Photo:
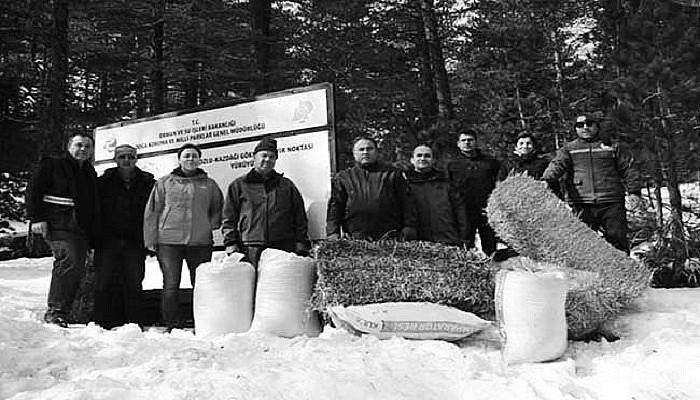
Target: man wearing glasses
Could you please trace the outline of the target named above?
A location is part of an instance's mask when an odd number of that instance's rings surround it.
[[[630,196],[630,203],[634,209],[643,203],[640,195],[641,187],[638,171],[635,167],[632,155],[617,146],[606,143],[600,138],[600,121],[597,115],[578,115],[575,123],[576,139],[567,143],[559,149],[555,158],[550,162],[543,175],[544,180],[554,185],[560,178],[564,176],[564,191],[569,204],[582,221],[595,230],[601,230],[606,240],[615,247],[625,252],[629,253],[629,245],[627,237],[627,224],[625,204],[625,190]]]
[[[114,153],[114,160],[118,166],[106,170],[97,180],[100,205],[102,228],[95,256],[96,275],[95,292],[95,322],[107,329],[126,323],[137,323],[140,319],[142,281],[144,277],[146,249],[144,248],[143,227],[144,209],[155,181],[153,175],[137,168],[137,149],[125,143],[116,147]]]

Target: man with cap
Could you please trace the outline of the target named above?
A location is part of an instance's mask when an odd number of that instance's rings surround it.
[[[253,168],[246,174],[236,179],[229,185],[224,205],[222,229],[227,253],[242,252],[255,267],[264,248],[273,248],[302,255],[308,255],[308,225],[303,198],[294,183],[274,169],[278,156],[276,139],[264,138],[254,148]]]
[[[44,158],[33,175],[27,190],[27,212],[32,232],[42,235],[49,245],[55,258],[48,296],[48,308],[44,316],[46,322],[64,327],[68,325],[68,317],[81,281],[85,274],[89,249],[93,248],[99,227],[96,179],[96,173],[90,161],[93,153],[94,143],[91,137],[83,133],[75,133],[68,138],[66,155],[58,158]]]
[[[142,281],[144,277],[146,249],[144,245],[143,230],[144,210],[155,181],[153,175],[140,169],[136,165],[138,156],[136,148],[126,143],[116,147],[114,151],[114,160],[117,166],[106,170],[97,180],[101,214],[102,229],[95,255],[96,278],[95,289],[95,308],[94,319],[101,326],[108,329],[126,323],[136,323],[140,321]]]
[[[600,120],[596,114],[578,115],[575,123],[576,139],[565,144],[549,164],[543,174],[543,179],[552,185],[563,177],[564,181],[563,189],[567,201],[582,221],[595,230],[601,230],[606,240],[615,247],[625,252],[629,252],[625,203],[625,191],[630,195],[632,207],[637,207],[642,204],[639,171],[635,168],[633,156],[622,149],[618,145],[606,143],[600,138]]]

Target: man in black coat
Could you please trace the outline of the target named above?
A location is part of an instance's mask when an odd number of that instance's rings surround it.
[[[96,173],[90,162],[93,153],[94,143],[91,137],[82,133],[76,133],[69,137],[67,144],[67,154],[59,158],[44,158],[32,176],[27,191],[27,212],[32,232],[43,236],[51,248],[54,258],[51,281],[48,296],[48,308],[44,316],[46,322],[64,327],[68,325],[68,316],[82,279],[85,275],[88,252],[93,247],[98,233],[99,221],[96,181]]]
[[[450,182],[460,191],[464,198],[466,221],[461,222],[467,227],[465,240],[468,247],[473,247],[475,242],[475,236],[478,230],[482,249],[489,256],[496,251],[497,241],[495,232],[488,222],[485,210],[488,198],[495,186],[500,165],[496,159],[484,153],[478,148],[476,131],[466,130],[459,135],[457,143],[459,154],[457,158],[450,161],[447,166],[447,171]]]
[[[100,203],[102,230],[95,256],[96,274],[95,301],[95,321],[103,327],[108,329],[126,323],[137,323],[140,319],[142,283],[144,277],[146,252],[143,236],[143,222],[145,206],[155,181],[153,175],[136,167],[137,159],[137,149],[129,145],[120,145],[115,148],[114,157],[117,166],[106,170],[97,180]]]
[[[413,167],[404,173],[409,186],[410,195],[416,208],[417,224],[417,240],[439,242],[449,244],[460,244],[466,233],[460,223],[465,220],[463,197],[450,183],[445,172],[434,167],[434,160],[432,148],[426,144],[420,144],[414,148],[410,161]]]
[[[385,237],[400,237],[407,240],[415,239],[416,231],[415,214],[408,195],[407,183],[398,169],[379,162],[377,144],[372,138],[360,137],[353,142],[353,154],[355,166],[337,173],[332,184],[327,213],[327,239],[336,239],[344,237],[376,240]]]

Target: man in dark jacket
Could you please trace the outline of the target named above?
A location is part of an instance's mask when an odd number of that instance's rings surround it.
[[[67,154],[61,158],[44,158],[33,175],[27,191],[27,212],[31,225],[32,232],[42,235],[51,248],[54,258],[51,282],[48,295],[48,309],[43,317],[46,322],[65,327],[68,323],[68,316],[81,281],[86,271],[86,262],[89,250],[95,241],[98,230],[98,207],[95,171],[90,162],[94,146],[93,138],[84,134],[78,133],[71,136],[67,143]]]
[[[129,145],[120,145],[115,148],[114,157],[117,167],[108,169],[97,179],[100,204],[102,228],[99,244],[95,254],[96,275],[95,296],[95,321],[106,329],[121,325],[126,322],[137,323],[140,319],[142,283],[144,277],[146,250],[144,246],[143,231],[144,209],[155,181],[153,175],[136,167],[137,157],[137,149]]]
[[[424,143],[414,148],[410,161],[414,169],[406,171],[405,175],[409,186],[410,195],[416,208],[417,224],[417,240],[440,242],[448,244],[459,244],[466,233],[463,226],[458,223],[465,220],[465,209],[462,197],[458,191],[453,189],[449,182],[445,173],[435,168],[432,148]]]
[[[543,175],[543,179],[552,183],[564,176],[564,188],[566,199],[583,222],[595,230],[602,229],[605,239],[615,247],[628,253],[627,226],[625,203],[625,189],[631,196],[633,207],[642,203],[639,174],[634,165],[633,157],[615,145],[606,144],[599,138],[600,128],[599,119],[594,115],[583,115],[576,118],[575,128],[578,138],[565,144],[548,166]]]
[[[342,237],[377,240],[386,236],[401,237],[407,240],[415,239],[416,222],[408,194],[407,185],[399,170],[379,162],[377,144],[372,138],[362,137],[355,140],[353,144],[353,155],[356,165],[338,173],[333,180],[327,213],[327,238],[332,240]]]
[[[477,146],[477,133],[472,130],[467,130],[459,135],[457,143],[460,152],[458,157],[448,163],[447,169],[449,181],[460,191],[464,198],[466,219],[463,223],[466,227],[466,235],[465,239],[469,248],[474,246],[476,232],[478,231],[482,249],[488,256],[495,252],[497,242],[495,232],[489,224],[485,211],[488,198],[494,188],[500,166],[499,162],[492,157],[483,153]]]
[[[293,182],[274,170],[278,155],[277,143],[275,139],[263,138],[254,149],[254,168],[247,174],[236,179],[229,185],[224,206],[222,230],[227,253],[242,252],[256,266],[262,251],[267,248],[272,248],[308,256],[308,225],[303,198]]]

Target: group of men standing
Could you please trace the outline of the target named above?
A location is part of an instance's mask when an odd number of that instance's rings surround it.
[[[220,188],[198,167],[202,151],[194,144],[184,145],[178,152],[179,167],[156,184],[153,175],[137,168],[137,150],[129,145],[117,145],[113,157],[117,165],[98,177],[90,162],[94,143],[90,136],[75,133],[69,140],[65,157],[44,159],[30,182],[27,199],[27,212],[34,232],[42,235],[48,242],[55,258],[44,321],[64,326],[85,270],[88,249],[95,249],[96,281],[95,320],[103,325],[114,325],[114,306],[111,302],[115,286],[121,288],[124,299],[122,322],[138,322],[141,289],[147,252],[155,252],[164,274],[164,286],[177,291],[183,258],[187,261],[193,285],[197,264],[211,258],[211,230],[221,226],[227,253],[242,252],[255,266],[263,249],[271,247],[307,256],[309,248],[305,207],[301,194],[293,182],[275,170],[278,153],[276,140],[264,137],[255,147],[253,169],[230,184],[222,207]],[[601,230],[608,241],[621,250],[628,251],[625,209],[625,190],[639,202],[640,184],[632,157],[618,147],[604,143],[599,137],[600,122],[590,116],[579,116],[575,124],[577,139],[562,147],[551,162],[537,152],[534,137],[530,134],[519,135],[513,156],[501,162],[479,149],[475,130],[459,132],[456,143],[459,154],[448,162],[444,170],[437,168],[434,151],[428,144],[420,144],[413,149],[410,169],[402,170],[380,161],[376,140],[368,137],[355,139],[352,151],[355,165],[333,176],[327,212],[327,240],[349,238],[375,240],[385,238],[432,241],[474,248],[477,231],[483,252],[491,256],[496,251],[498,239],[485,214],[488,198],[498,181],[515,172],[523,172],[547,182],[555,192],[563,192],[575,212],[593,229]],[[188,186],[167,185],[170,179],[186,179],[191,176],[204,176],[212,187],[205,202],[195,208],[196,200],[204,201],[195,187],[187,197]],[[172,229],[181,229],[178,238],[206,237],[204,241],[171,243],[164,239],[173,235]],[[208,249],[192,266],[187,255],[190,247]],[[205,219],[209,235],[195,234],[189,231],[202,224]],[[179,245],[183,254],[175,260],[169,249]],[[163,303],[163,314],[172,315],[175,305]],[[172,225],[168,218],[180,214],[185,222]],[[194,222],[196,212],[205,213]]]

